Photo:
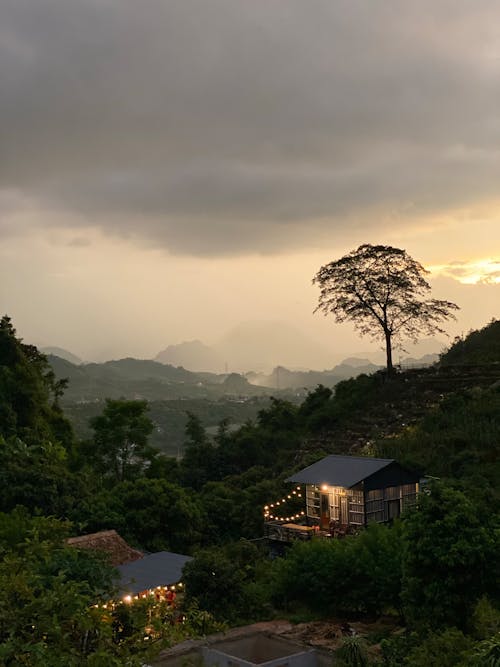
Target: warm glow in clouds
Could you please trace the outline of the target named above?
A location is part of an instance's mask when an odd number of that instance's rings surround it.
[[[486,284],[500,284],[500,261],[494,259],[489,258],[480,260],[460,262],[454,262],[447,264],[427,267],[432,273],[450,277],[466,285],[475,285],[479,283]]]
[[[271,322],[272,333],[281,328],[284,339],[295,340],[286,326],[298,329],[309,339],[284,356],[284,344],[273,362],[328,367],[348,354],[363,356],[380,347],[314,312],[319,292],[310,281],[319,268],[364,243],[398,246],[431,270],[432,297],[455,301],[461,309],[446,328],[451,337],[500,316],[500,263],[498,110],[500,106],[500,3],[484,0],[355,3],[350,0],[211,0],[105,0],[0,0],[1,159],[0,164],[0,314],[8,313],[27,342],[65,347],[86,360],[130,355],[150,357],[167,345],[197,338],[211,345],[243,322]]]

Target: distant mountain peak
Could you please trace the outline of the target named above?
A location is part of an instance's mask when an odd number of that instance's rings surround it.
[[[221,372],[224,367],[224,360],[216,351],[199,340],[195,339],[168,346],[157,354],[155,361],[165,364],[177,366],[181,366],[186,369],[195,372]]]
[[[83,363],[82,359],[77,356],[71,352],[63,348],[55,346],[48,346],[39,349],[43,354],[58,357],[67,361],[75,365],[79,365]]]

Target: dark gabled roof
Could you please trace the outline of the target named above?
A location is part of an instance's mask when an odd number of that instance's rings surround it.
[[[141,560],[125,564],[118,567],[120,574],[119,588],[123,592],[135,594],[161,586],[165,586],[175,584],[181,580],[182,573],[182,569],[186,563],[193,559],[189,556],[163,551],[144,556]]]
[[[394,463],[394,459],[382,459],[378,458],[346,456],[330,455],[311,465],[289,477],[286,481],[290,482],[306,484],[325,484],[338,487],[349,488],[354,486],[380,470]]]

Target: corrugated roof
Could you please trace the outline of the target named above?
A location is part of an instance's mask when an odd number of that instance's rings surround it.
[[[394,462],[394,459],[382,459],[378,458],[346,456],[330,455],[311,465],[289,477],[286,481],[297,483],[337,486],[347,488],[354,486],[371,475]]]
[[[164,551],[147,555],[137,561],[119,566],[120,578],[119,587],[124,592],[135,594],[160,586],[165,586],[174,584],[180,581],[182,576],[182,569],[186,563],[193,559],[189,556]]]

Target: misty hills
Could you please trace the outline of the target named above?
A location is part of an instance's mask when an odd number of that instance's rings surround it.
[[[54,355],[47,356],[57,378],[67,378],[69,383],[64,395],[64,402],[90,402],[106,398],[128,398],[145,399],[149,401],[200,398],[215,399],[234,397],[254,397],[279,392],[303,392],[320,384],[331,387],[343,380],[365,373],[370,374],[382,368],[364,359],[351,358],[329,370],[321,371],[294,371],[279,365],[269,374],[252,371],[244,375],[233,373],[218,374],[206,372],[195,373],[182,367],[164,364],[157,361],[128,358],[100,363],[75,364]],[[433,357],[426,361],[435,361]],[[419,365],[428,365],[421,361]]]
[[[63,348],[55,346],[51,346],[47,347],[41,347],[40,351],[47,356],[55,356],[59,358],[67,361],[75,365],[83,363],[82,359],[77,356],[71,352]]]
[[[175,365],[180,365],[192,371],[206,371],[218,373],[233,371],[244,373],[249,371],[268,372],[277,365],[295,368],[324,368],[331,355],[329,351],[295,327],[281,321],[249,321],[236,326],[210,347],[198,340],[187,341],[176,345],[170,345],[159,353],[154,359],[159,362]]]
[[[192,371],[207,372],[217,373],[223,370],[225,364],[223,355],[219,355],[217,351],[198,340],[194,340],[168,346],[155,357],[155,361],[164,364],[176,366],[181,366]]]
[[[315,387],[320,384],[325,386],[332,387],[340,381],[354,377],[363,373],[370,374],[381,369],[381,366],[373,364],[367,360],[356,360],[356,365],[347,364],[343,362],[330,370],[320,371],[308,370],[310,371],[295,371],[279,366],[274,369],[271,373],[267,375],[262,373],[251,372],[246,374],[245,376],[251,384],[280,390],[297,390]]]
[[[58,378],[67,378],[69,383],[64,395],[65,402],[85,402],[110,398],[133,398],[151,400],[169,400],[181,398],[216,398],[240,393],[243,388],[245,396],[257,396],[266,393],[265,389],[250,385],[246,379],[240,376],[236,379],[212,374],[197,374],[180,367],[162,364],[152,360],[141,360],[129,358],[101,363],[91,363],[77,365],[53,355],[49,355],[48,360]]]

